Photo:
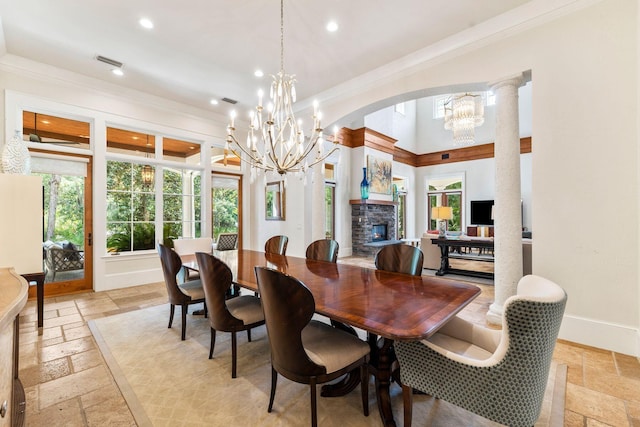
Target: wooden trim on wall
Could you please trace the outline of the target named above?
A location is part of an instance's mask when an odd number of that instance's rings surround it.
[[[467,147],[417,155],[405,150],[396,147],[393,160],[415,167],[429,166],[443,164],[474,160],[490,158],[494,158],[494,143],[489,143]],[[520,154],[532,153],[532,137],[525,137],[520,139]]]
[[[355,130],[347,128],[340,129],[338,136],[339,143],[343,146],[353,148],[365,146],[385,153],[392,154],[394,161],[414,167],[430,166],[435,165],[490,158],[494,158],[494,143],[483,144],[437,152],[421,154],[415,154],[407,150],[395,146],[397,140],[368,128],[364,127]],[[531,153],[532,149],[532,137],[525,137],[520,139],[520,154]]]

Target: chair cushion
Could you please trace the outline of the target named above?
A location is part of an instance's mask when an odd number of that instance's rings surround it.
[[[355,336],[318,321],[312,320],[302,331],[302,342],[306,353],[313,362],[319,365],[325,366],[327,373],[332,373],[345,367],[358,360],[370,352],[369,345]]]
[[[491,357],[492,353],[484,349],[469,342],[441,333],[437,333],[430,337],[427,341],[449,352],[473,359],[480,360],[484,360]]]
[[[189,296],[194,300],[200,299],[204,299],[204,291],[200,280],[194,280],[183,283],[179,285],[180,290],[185,294]]]
[[[226,302],[227,308],[233,316],[243,321],[244,324],[247,325],[262,321],[264,321],[264,315],[260,300],[259,298],[251,295],[244,295],[229,299]]]

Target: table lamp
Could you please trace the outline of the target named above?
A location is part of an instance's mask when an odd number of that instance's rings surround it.
[[[453,215],[452,211],[452,207],[444,206],[440,206],[438,207],[432,207],[432,219],[437,220],[438,224],[439,238],[444,238],[446,231],[446,221],[452,219]]]

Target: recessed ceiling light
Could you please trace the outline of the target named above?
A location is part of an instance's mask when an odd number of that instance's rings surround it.
[[[255,77],[263,77],[264,75],[263,71],[259,69],[255,71],[254,74]]]
[[[112,68],[112,73],[117,76],[123,76],[124,74],[122,70],[123,69],[118,68],[114,68],[113,70]]]
[[[329,21],[326,26],[327,31],[332,32],[334,32],[338,30],[338,25],[336,21]]]
[[[210,102],[211,105],[218,105],[219,101],[216,99],[211,99]]]
[[[152,29],[154,26],[153,22],[150,19],[146,18],[142,18],[139,20],[139,24],[143,27],[147,29]]]

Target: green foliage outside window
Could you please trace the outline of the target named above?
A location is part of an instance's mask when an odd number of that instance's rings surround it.
[[[213,209],[212,222],[213,235],[215,239],[221,233],[234,232],[238,232],[238,190],[229,188],[212,188],[212,207]]]

